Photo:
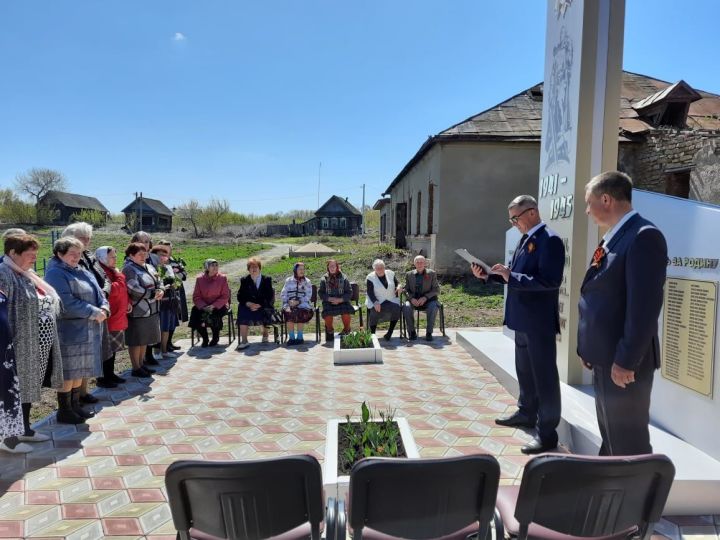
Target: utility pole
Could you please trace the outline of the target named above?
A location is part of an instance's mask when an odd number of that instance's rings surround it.
[[[138,231],[142,230],[143,228],[143,194],[144,193],[140,192],[139,205],[139,218]]]
[[[362,236],[364,236],[366,231],[365,220],[365,184],[363,184],[362,187],[363,192],[362,201]]]
[[[322,162],[319,163],[318,172],[318,178],[317,199],[317,209],[321,208],[319,204],[320,200],[320,188],[321,170]]]

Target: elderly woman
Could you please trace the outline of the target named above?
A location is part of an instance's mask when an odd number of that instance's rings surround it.
[[[372,264],[373,272],[369,273],[366,279],[366,286],[367,294],[366,305],[368,309],[368,324],[372,333],[376,331],[378,322],[390,320],[389,328],[383,339],[390,341],[395,327],[401,315],[401,307],[398,295],[399,283],[393,271],[386,269],[384,261],[377,258]]]
[[[189,318],[187,303],[186,291],[183,282],[187,280],[186,261],[173,255],[173,247],[171,242],[167,240],[161,240],[158,245],[167,246],[170,254],[169,263],[176,277],[176,285],[178,294],[179,308],[179,322],[187,322]],[[181,347],[174,345],[172,342],[174,330],[170,330],[167,349],[171,351],[181,349]]]
[[[227,313],[230,306],[230,290],[226,274],[219,273],[219,265],[216,259],[207,259],[204,264],[204,273],[197,277],[193,294],[193,305],[190,315],[189,326],[197,331],[202,339],[201,347],[215,346],[219,343],[219,333],[223,326],[223,318]],[[212,340],[209,342],[208,327],[212,332]]]
[[[289,337],[287,344],[289,346],[296,345],[304,343],[303,331],[304,324],[311,320],[313,315],[313,307],[311,303],[312,291],[312,285],[309,279],[305,277],[305,264],[302,262],[297,262],[293,267],[293,276],[288,277],[285,281],[281,294],[282,306],[284,317],[288,327]],[[294,331],[297,326],[297,335]]]
[[[268,325],[269,319],[274,309],[274,293],[271,277],[261,275],[262,261],[256,257],[251,257],[246,264],[249,274],[241,279],[237,297],[239,305],[237,317],[237,321],[240,331],[240,342],[236,349],[241,350],[249,346],[248,339],[249,326],[263,325],[262,343],[268,343]]]
[[[341,316],[343,327],[342,335],[350,332],[350,326],[351,316],[355,310],[351,303],[352,289],[349,281],[341,271],[340,266],[337,261],[333,259],[329,259],[326,264],[326,274],[322,277],[318,291],[318,295],[322,301],[322,315],[325,325],[326,337],[326,341],[332,342],[334,338],[333,318],[338,315]]]
[[[25,230],[20,228],[10,228],[5,230],[0,238],[3,240],[9,236],[19,236],[27,234]],[[4,262],[3,261],[4,255],[0,255],[0,263]]]
[[[126,261],[122,271],[124,275],[132,308],[128,315],[128,327],[125,333],[125,340],[129,350],[133,376],[143,378],[151,377],[154,370],[143,365],[146,348],[160,341],[159,301],[165,294],[157,277],[154,268],[146,263],[148,252],[146,246],[138,241],[129,245],[125,251]]]
[[[49,435],[33,431],[30,426],[31,403],[41,401],[41,387],[46,385],[59,390],[63,385],[63,365],[56,324],[56,318],[60,308],[59,298],[54,288],[32,271],[39,247],[37,239],[30,235],[11,236],[4,238],[4,258],[0,268],[0,288],[7,295],[8,318],[10,330],[13,340],[22,407],[24,434],[15,438],[5,439],[2,443],[3,450],[18,453],[32,452],[32,447],[23,442],[40,442],[49,440]]]
[[[13,346],[12,333],[8,318],[7,295],[0,289],[0,449],[8,451],[9,447],[3,442],[9,438],[12,442],[20,435],[24,434],[20,391]]]
[[[67,226],[61,233],[61,237],[73,237],[81,241],[83,245],[83,252],[79,264],[83,268],[91,273],[104,293],[106,298],[109,296],[111,284],[107,279],[104,272],[94,254],[90,249],[93,233],[93,228],[91,224],[84,222],[76,222]],[[103,323],[102,346],[102,360],[104,361],[112,356],[109,333],[106,322]],[[98,399],[87,392],[87,379],[83,379],[80,392],[80,401],[89,404],[97,403]]]
[[[138,231],[131,236],[131,243],[140,243],[144,245],[146,249],[146,259],[145,263],[150,270],[157,272],[158,261],[156,255],[151,252],[153,245],[152,238],[150,234],[144,231]],[[159,365],[158,359],[162,356],[159,350],[157,350],[160,346],[159,340],[157,343],[149,344],[146,348],[144,362],[145,366],[155,366]],[[157,352],[157,357],[153,353],[154,348]]]
[[[124,274],[117,269],[117,251],[112,246],[102,246],[95,251],[95,257],[105,274],[107,280],[111,285],[109,299],[111,316],[107,319],[111,356],[103,361],[103,376],[97,379],[97,386],[104,388],[114,388],[127,381],[123,378],[114,373],[114,367],[117,352],[125,348],[124,334],[128,324],[129,298]]]
[[[74,237],[62,237],[56,241],[53,247],[53,257],[49,262],[45,277],[48,283],[54,287],[60,298],[63,308],[58,324],[58,331],[63,362],[63,375],[64,381],[62,391],[58,393],[58,406],[57,421],[61,423],[76,424],[84,423],[85,419],[92,417],[93,413],[84,411],[80,405],[80,387],[83,379],[102,375],[102,355],[103,323],[110,314],[110,306],[103,292],[93,275],[80,265],[84,248],[83,243]]]
[[[160,303],[161,350],[163,357],[167,357],[171,356],[168,349],[169,336],[175,329],[178,325],[178,321],[179,303],[175,275],[170,262],[170,252],[168,247],[163,245],[157,245],[152,249],[152,253],[157,257],[158,262],[157,266],[158,276],[165,294]]]

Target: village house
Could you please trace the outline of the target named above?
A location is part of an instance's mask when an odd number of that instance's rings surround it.
[[[132,230],[143,230],[147,232],[170,232],[172,229],[172,224],[173,212],[163,203],[159,200],[153,199],[146,197],[138,197],[121,211],[126,215],[126,225]]]
[[[74,216],[85,210],[90,211],[96,211],[102,214],[105,221],[108,219],[109,211],[97,198],[88,196],[51,190],[46,193],[38,202],[38,207],[46,209],[53,213],[53,220],[50,222],[54,225],[66,225],[73,221]]]
[[[381,227],[385,223],[386,239],[430,258],[434,267],[442,273],[467,273],[467,265],[453,251],[458,248],[465,248],[489,262],[504,261],[505,232],[508,228],[507,205],[516,195],[525,193],[538,195],[543,88],[542,82],[427,139],[383,193],[390,198],[381,204]],[[624,71],[621,92],[618,168],[633,176],[636,187],[692,199],[720,204],[720,96],[694,89],[684,81],[672,83]]]

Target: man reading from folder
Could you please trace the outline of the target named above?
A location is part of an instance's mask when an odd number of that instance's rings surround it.
[[[508,284],[504,324],[515,332],[515,363],[519,386],[518,410],[510,416],[496,419],[496,424],[503,426],[537,428],[537,437],[521,449],[524,454],[536,454],[556,448],[558,441],[557,428],[560,419],[561,407],[559,379],[556,361],[556,336],[560,331],[558,301],[565,259],[564,243],[541,219],[535,199],[529,195],[522,195],[515,198],[508,206],[509,220],[523,235],[514,253],[509,267],[499,264],[493,266],[489,275],[479,264],[472,264],[473,274],[480,279]]]

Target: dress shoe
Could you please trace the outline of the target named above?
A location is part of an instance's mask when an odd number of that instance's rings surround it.
[[[214,347],[218,345],[219,341],[219,337],[215,338],[212,338],[209,343],[210,348],[211,347]]]
[[[117,384],[122,384],[126,382],[126,379],[117,375],[118,374],[113,373],[112,376],[106,378]]]
[[[392,331],[388,331],[383,337],[384,340],[388,342],[391,341],[392,337]]]
[[[557,443],[545,443],[540,440],[536,438],[521,448],[521,451],[523,454],[530,455],[538,454],[551,451],[557,449]]]
[[[171,351],[177,350],[181,350],[183,348],[179,346],[171,343],[170,342],[167,346],[167,349]]]
[[[409,340],[413,341],[416,340],[417,340],[417,334],[415,331],[411,331],[409,335]]]
[[[496,418],[494,422],[498,425],[508,427],[516,427],[535,428],[535,422],[522,415],[518,411],[512,415],[508,417]]]
[[[159,365],[159,364],[158,360],[153,357],[154,358],[146,358],[144,362],[145,365],[150,365],[155,366]]]
[[[91,394],[83,394],[85,395],[80,395],[79,400],[81,402],[87,404],[93,404],[98,403],[99,399],[94,396]]]
[[[102,377],[98,377],[96,380],[96,386],[102,388],[108,388],[108,389],[117,387],[117,383],[108,378]]]
[[[146,378],[151,376],[151,374],[145,370],[141,368],[137,369],[133,369],[131,373],[134,377],[142,378]]]
[[[433,337],[432,334],[428,333],[427,333],[425,337],[426,341],[430,342],[433,341]]]

